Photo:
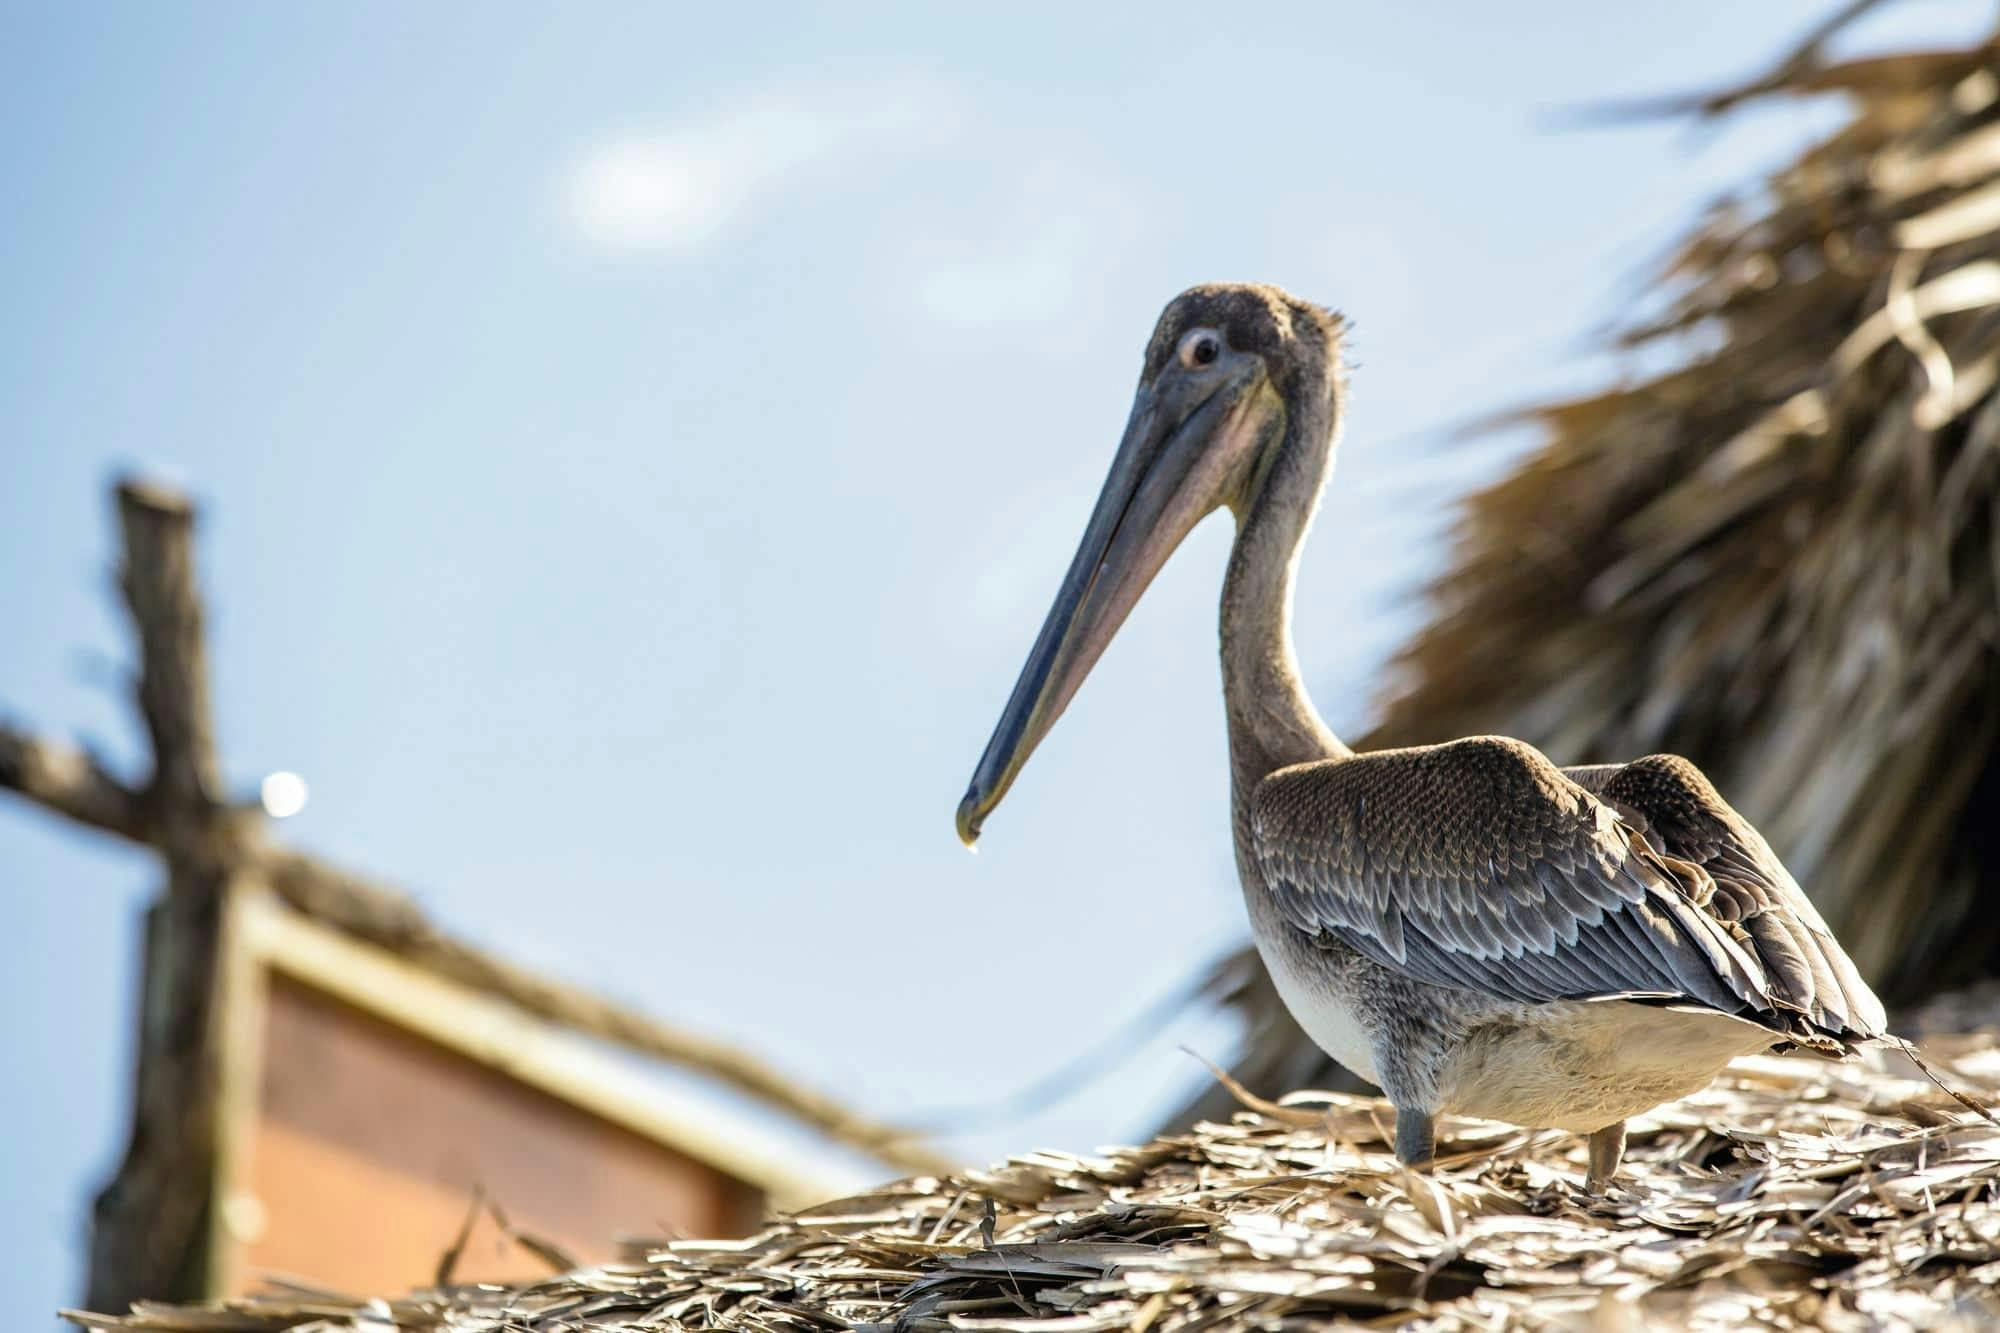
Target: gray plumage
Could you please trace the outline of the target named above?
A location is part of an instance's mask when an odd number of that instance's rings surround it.
[[[1801,892],[1761,841],[1687,761],[1670,756],[1566,774],[1525,742],[1483,736],[1422,748],[1370,753],[1285,768],[1259,782],[1252,801],[1253,844],[1265,888],[1288,923],[1309,937],[1334,940],[1413,979],[1515,1001],[1626,999],[1695,1003],[1756,1022],[1781,1037],[1821,1048],[1880,1035],[1883,1013]]]
[[[1714,886],[1711,914],[1743,928],[1772,977],[1776,994],[1827,1034],[1849,1042],[1881,1036],[1887,1027],[1884,1009],[1833,935],[1824,919],[1758,831],[1729,805],[1696,765],[1676,755],[1653,755],[1628,763],[1564,769],[1566,776],[1612,805],[1635,830],[1681,862],[1694,864]]]

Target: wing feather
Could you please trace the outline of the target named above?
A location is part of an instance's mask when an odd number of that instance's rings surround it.
[[[1503,738],[1483,737],[1430,747],[1372,753],[1280,770],[1261,783],[1253,797],[1252,842],[1265,887],[1285,920],[1308,935],[1337,941],[1413,978],[1521,1001],[1647,996],[1698,1004],[1754,1019],[1795,1038],[1845,1036],[1852,1007],[1801,1005],[1799,996],[1853,994],[1810,926],[1817,917],[1768,909],[1777,892],[1747,843],[1713,835],[1664,842],[1650,829],[1661,823],[1615,769],[1584,770],[1581,786],[1530,746]]]
[[[1887,1025],[1883,1007],[1832,934],[1820,914],[1758,831],[1725,801],[1698,767],[1680,756],[1660,754],[1621,764],[1563,770],[1567,775],[1617,809],[1669,855],[1697,864],[1716,885],[1714,912],[1741,927],[1770,973],[1775,1001],[1807,1014],[1817,1026],[1844,1037],[1878,1036]]]

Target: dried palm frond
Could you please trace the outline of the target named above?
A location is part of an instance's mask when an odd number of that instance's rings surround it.
[[[1666,750],[1690,756],[1770,839],[1887,999],[1905,1003],[2000,970],[2000,407],[2000,33],[1970,48],[1825,61],[1830,24],[1763,79],[1676,105],[1710,115],[1771,95],[1840,92],[1852,101],[1852,118],[1745,199],[1716,206],[1673,255],[1658,280],[1663,312],[1619,335],[1625,346],[1684,350],[1679,367],[1638,383],[1527,412],[1544,439],[1503,479],[1463,501],[1448,569],[1430,590],[1432,617],[1399,655],[1372,748],[1499,732],[1537,743],[1561,764],[1608,762]],[[1251,1073],[1295,1067],[1307,1040],[1278,1014],[1268,985],[1240,988],[1253,1030],[1239,1067]],[[1308,1072],[1320,1083],[1339,1077],[1323,1060]],[[1212,1094],[1188,1114],[1214,1113]]]
[[[517,1287],[463,1286],[374,1301],[291,1288],[203,1309],[146,1305],[128,1316],[71,1315],[87,1327],[181,1333],[271,1333],[309,1325],[318,1333],[720,1329],[765,1330],[1211,1330],[1320,1328],[1335,1320],[1436,1329],[1547,1327],[1980,1328],[2000,1320],[2000,1126],[1970,1118],[1891,1054],[1864,1065],[1836,1065],[1803,1057],[1746,1059],[1707,1092],[1634,1121],[1623,1186],[1602,1200],[1579,1193],[1584,1153],[1575,1137],[1475,1122],[1453,1124],[1434,1175],[1405,1172],[1387,1149],[1388,1104],[1332,1094],[1307,1117],[1297,1105],[1086,1157],[1044,1152],[949,1177],[920,1177],[778,1219],[747,1240],[636,1244],[629,1261]],[[1990,1095],[2000,1093],[2000,1044],[1982,1036],[1940,1039],[1929,1051],[1946,1078]]]
[[[2000,914],[1980,910],[2000,872],[1987,850],[2000,708],[2000,125],[2000,47],[1990,41],[1968,51],[1914,54],[1794,72],[1809,88],[1844,87],[1856,103],[1852,120],[1768,182],[1762,209],[1719,208],[1679,250],[1664,275],[1671,297],[1663,316],[1624,335],[1635,346],[1692,333],[1714,348],[1645,383],[1537,410],[1547,440],[1508,476],[1465,502],[1451,568],[1432,590],[1437,614],[1405,650],[1376,744],[1503,730],[1542,745],[1563,762],[1609,761],[1667,749],[1694,757],[1781,851],[1863,966],[1896,999],[2000,971]]]

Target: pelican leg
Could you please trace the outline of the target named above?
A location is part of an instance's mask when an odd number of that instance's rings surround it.
[[[1626,1124],[1621,1121],[1593,1132],[1588,1137],[1588,1170],[1585,1188],[1599,1192],[1610,1184],[1620,1165],[1626,1143]]]
[[[1416,1168],[1428,1168],[1435,1155],[1435,1124],[1433,1114],[1400,1105],[1397,1109],[1395,1150],[1398,1158],[1404,1165]]]

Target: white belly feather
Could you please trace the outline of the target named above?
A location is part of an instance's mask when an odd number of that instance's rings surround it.
[[[1440,1083],[1440,1110],[1527,1126],[1589,1132],[1701,1090],[1735,1057],[1765,1049],[1776,1040],[1774,1034],[1747,1021],[1716,1013],[1699,1013],[1610,1000],[1522,1005],[1520,1021],[1473,1029],[1446,1063]]]
[[[1605,1000],[1496,1005],[1465,1014],[1466,1028],[1438,1052],[1435,1111],[1497,1120],[1528,1127],[1590,1132],[1702,1089],[1735,1057],[1765,1049],[1776,1040],[1774,1034],[1745,1020],[1710,1012],[1691,1012],[1625,1001]],[[1373,1039],[1351,995],[1325,971],[1307,970],[1272,933],[1258,930],[1258,945],[1281,998],[1307,1035],[1339,1064],[1372,1083],[1380,1084]]]
[[[1259,951],[1286,1007],[1308,1036],[1324,1051],[1349,1071],[1370,1082],[1379,1084],[1371,1040],[1347,996],[1318,977],[1301,976],[1278,947],[1267,947],[1265,931],[1256,932]]]

